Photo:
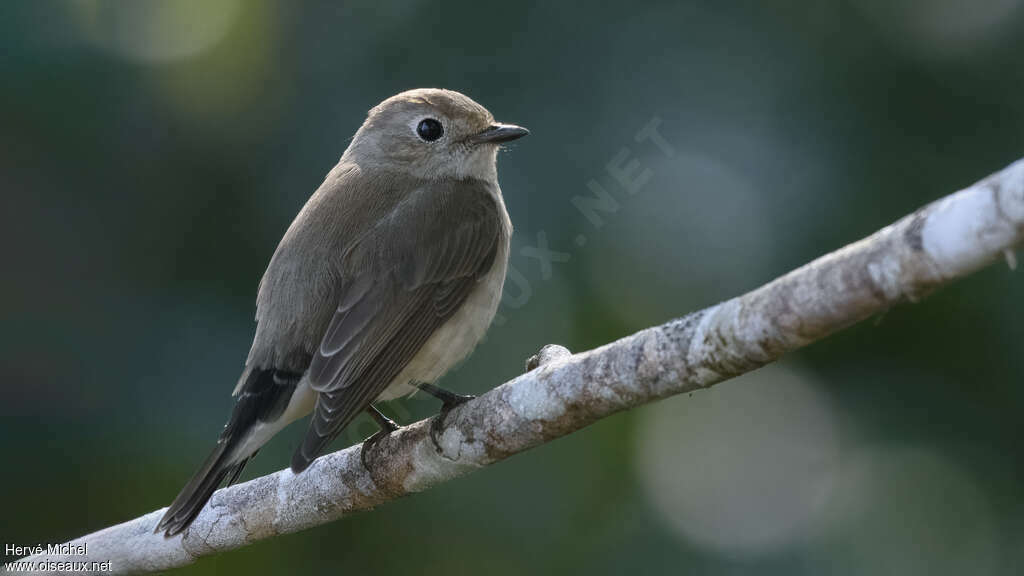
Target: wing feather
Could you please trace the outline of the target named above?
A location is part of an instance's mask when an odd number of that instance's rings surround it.
[[[414,192],[346,251],[345,276],[349,284],[344,290],[338,307],[310,364],[309,381],[319,395],[307,436],[293,457],[292,468],[297,472],[307,467],[355,416],[386,389],[438,328],[454,314],[494,263],[503,227],[502,213],[487,184],[479,181],[433,182]]]

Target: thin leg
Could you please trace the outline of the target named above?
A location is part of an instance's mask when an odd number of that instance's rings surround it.
[[[370,406],[367,406],[367,414],[370,414],[381,428],[374,433],[374,436],[362,441],[362,451],[366,452],[366,449],[379,442],[385,437],[400,427],[396,422],[383,414],[371,404]]]
[[[381,429],[385,436],[391,433],[400,427],[395,421],[385,415],[372,404],[367,407],[367,414],[370,414]]]
[[[363,461],[364,468],[368,468],[366,462],[366,454],[369,448],[389,434],[401,428],[395,421],[389,418],[382,413],[371,404],[367,407],[366,411],[374,420],[380,428],[378,431],[364,441],[361,453],[361,457]]]
[[[440,447],[439,439],[448,412],[455,407],[475,398],[473,395],[461,395],[439,387],[429,383],[420,383],[416,386],[421,390],[441,400],[442,406],[440,413],[432,422],[430,433],[436,447]]]
[[[421,383],[416,386],[421,390],[429,394],[442,401],[442,412],[446,412],[457,406],[477,397],[473,395],[461,395],[439,387],[429,383]]]

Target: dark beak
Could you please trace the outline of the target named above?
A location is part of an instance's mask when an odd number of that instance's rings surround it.
[[[483,131],[471,137],[470,141],[474,143],[503,143],[518,139],[529,134],[529,132],[526,128],[514,125],[495,123]]]

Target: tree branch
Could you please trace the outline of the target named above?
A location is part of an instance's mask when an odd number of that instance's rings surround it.
[[[436,417],[401,428],[368,450],[364,465],[359,444],[320,458],[305,472],[295,476],[288,469],[219,491],[186,533],[169,539],[153,532],[163,509],[70,542],[88,545],[86,556],[38,555],[28,560],[81,561],[110,561],[114,573],[151,572],[188,564],[200,557],[233,549],[264,539],[320,525],[428,488],[582,428],[606,416],[665,397],[703,388],[756,368],[903,301],[916,301],[936,288],[977,270],[1024,242],[1024,163],[1023,159],[971,187],[933,203],[866,238],[819,259],[742,296],[575,356],[560,347],[547,347],[527,363],[532,370],[451,411],[440,424]]]

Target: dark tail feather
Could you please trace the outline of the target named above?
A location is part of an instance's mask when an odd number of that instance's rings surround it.
[[[229,485],[236,480],[249,459],[233,460],[234,442],[222,440],[174,500],[153,532],[165,531],[167,537],[173,536],[185,530],[197,516],[216,490],[217,490],[227,477]]]
[[[198,515],[206,503],[221,484],[225,482],[229,485],[236,481],[245,465],[256,453],[240,454],[238,448],[245,443],[253,429],[262,423],[272,422],[277,419],[287,406],[300,378],[300,374],[268,369],[251,371],[241,389],[239,398],[214,450],[172,503],[154,531],[159,532],[165,530],[167,536],[173,536],[185,530]]]
[[[241,461],[233,468],[230,476],[225,484],[228,487],[234,485],[247,463],[256,455],[257,451],[252,454],[248,457]]]

